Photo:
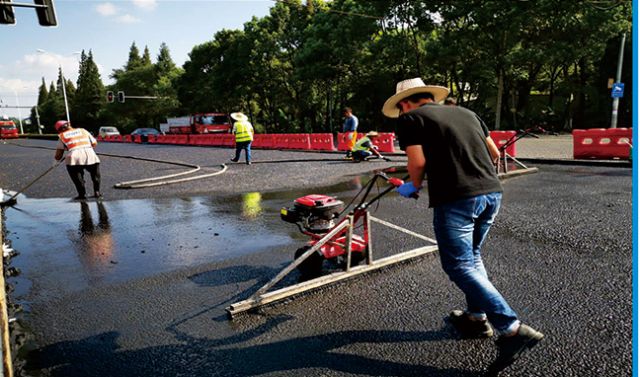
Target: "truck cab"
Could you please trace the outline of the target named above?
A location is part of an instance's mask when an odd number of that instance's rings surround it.
[[[230,120],[228,115],[223,113],[199,113],[192,116],[192,122],[193,132],[198,134],[217,133],[226,133],[230,132],[231,126]]]
[[[9,120],[0,120],[0,139],[17,138],[18,138],[18,131],[13,121]]]

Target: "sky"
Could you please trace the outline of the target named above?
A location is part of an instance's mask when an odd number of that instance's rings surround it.
[[[112,71],[125,65],[131,44],[135,42],[141,53],[147,45],[154,63],[161,43],[166,42],[175,63],[180,67],[188,59],[188,55],[194,46],[213,39],[215,32],[225,29],[242,29],[244,24],[254,17],[265,17],[276,3],[272,0],[54,0],[58,23],[58,27],[43,27],[39,25],[35,10],[31,8],[14,8],[16,25],[0,25],[0,116],[28,116],[29,109],[20,110],[5,108],[1,106],[34,106],[37,102],[38,89],[44,77],[48,87],[57,77],[58,66],[62,66],[64,76],[75,83],[78,75],[79,52],[92,50],[104,84],[113,83],[109,77]],[[15,3],[32,3],[32,0],[14,0]]]

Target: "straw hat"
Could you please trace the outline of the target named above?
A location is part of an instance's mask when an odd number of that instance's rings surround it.
[[[382,109],[383,114],[388,117],[393,118],[399,117],[399,111],[396,106],[400,101],[416,93],[431,93],[434,97],[435,102],[438,103],[445,99],[449,93],[449,89],[441,86],[425,85],[421,78],[414,78],[399,82],[396,87],[396,93],[385,102]]]
[[[237,121],[247,121],[248,119],[248,117],[241,112],[230,113],[231,118]]]

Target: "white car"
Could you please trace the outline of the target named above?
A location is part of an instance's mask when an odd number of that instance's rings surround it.
[[[120,133],[116,127],[100,127],[98,132],[98,136],[103,137],[116,135],[120,135]]]

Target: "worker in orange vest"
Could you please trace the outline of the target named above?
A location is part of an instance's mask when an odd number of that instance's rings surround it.
[[[74,200],[82,200],[86,199],[86,191],[84,185],[84,170],[88,171],[91,177],[93,183],[94,193],[94,197],[98,199],[102,198],[100,191],[100,181],[101,177],[99,167],[100,161],[93,148],[98,144],[96,140],[87,130],[80,128],[72,128],[70,122],[66,121],[58,121],[55,125],[56,132],[58,132],[59,140],[54,157],[56,161],[61,161],[66,149],[67,153],[65,159],[67,170],[76,188],[78,195]]]

